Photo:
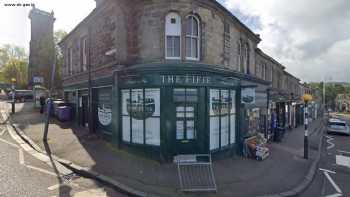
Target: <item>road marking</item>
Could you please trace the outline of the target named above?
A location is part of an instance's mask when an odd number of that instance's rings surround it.
[[[334,173],[336,172],[329,170],[320,168],[321,172],[322,170],[324,174],[328,180],[332,185],[334,189],[335,189],[337,193],[326,196],[327,197],[338,197],[343,196],[341,189],[339,187],[334,181],[329,174],[330,173],[336,174]]]
[[[21,165],[24,165],[24,154],[22,149],[18,149],[19,153],[19,161]]]
[[[0,138],[0,141],[5,143],[13,147],[18,148],[19,148],[19,146],[13,143],[12,143]]]
[[[350,154],[350,152],[349,151],[337,150],[339,153]]]
[[[70,185],[75,187],[79,187],[79,185],[71,182],[68,184],[66,183],[56,184],[49,187],[47,189],[51,191],[55,190],[63,186],[69,186]]]
[[[330,141],[334,140],[334,138],[329,136],[326,136],[327,139],[328,137],[327,142],[329,145],[327,146],[327,150],[328,150],[335,147],[335,144]]]
[[[329,170],[321,168],[319,168],[319,170],[328,172],[334,174],[336,174],[336,172]]]
[[[1,136],[5,133],[6,129],[5,128],[0,132],[0,136]]]
[[[36,167],[29,165],[25,165],[26,167],[40,172],[51,175],[57,177],[58,177],[58,175],[54,173],[47,170]]]
[[[350,169],[350,157],[345,156],[341,155],[336,155],[336,164],[342,166],[349,167]]]

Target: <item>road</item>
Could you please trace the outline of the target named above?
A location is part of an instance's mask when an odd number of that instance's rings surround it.
[[[73,174],[63,177],[50,166],[34,157],[30,153],[25,151],[10,135],[6,125],[0,125],[0,197],[24,197],[22,196],[31,197],[66,197],[70,196],[75,197],[103,197],[107,196],[118,197],[123,197],[127,195],[119,193],[111,188],[96,181]],[[4,109],[2,103],[1,109]]]
[[[345,161],[350,160],[350,137],[342,135],[330,134],[325,133],[323,141],[322,153],[318,171],[312,183],[308,189],[300,196],[305,197],[315,197],[326,196],[324,197],[350,196],[350,162],[347,167],[343,165],[341,161]],[[350,125],[350,116],[347,117],[343,116],[338,116],[337,118],[347,121]]]

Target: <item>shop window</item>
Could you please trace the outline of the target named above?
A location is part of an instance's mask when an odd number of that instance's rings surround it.
[[[160,145],[160,89],[126,89],[122,91],[122,140],[125,142],[139,144],[155,145],[158,146]]]
[[[180,59],[181,57],[181,51],[180,53],[181,47],[181,19],[179,15],[175,13],[170,13],[166,16],[165,31],[165,38],[166,36],[165,43],[165,51],[166,59]]]
[[[235,131],[236,133],[235,124],[236,113],[235,106],[235,100],[236,94],[234,90],[230,90],[210,89],[210,110],[209,114],[210,118],[210,150],[222,149],[226,147],[230,144],[234,144],[236,140]]]
[[[179,140],[192,140],[196,139],[196,124],[195,126],[198,101],[198,91],[199,90],[195,89],[177,88],[179,89],[174,89],[174,102],[176,106],[176,139]]]
[[[194,16],[192,15],[187,17],[186,26],[186,34],[185,38],[186,44],[186,59],[191,60],[199,60],[200,41],[199,40],[199,29],[200,31],[199,20]]]

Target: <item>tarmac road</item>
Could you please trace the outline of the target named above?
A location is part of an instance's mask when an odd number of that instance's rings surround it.
[[[14,140],[12,138],[7,129],[6,125],[0,125],[0,197],[54,197],[52,196],[61,197],[66,197],[70,196],[77,197],[103,197],[107,196],[118,197],[127,196],[117,192],[111,188],[93,180],[85,178],[72,174],[71,176],[63,177],[59,175],[47,164],[37,159],[27,152]],[[2,102],[0,107],[5,106]]]
[[[333,134],[327,134],[325,131],[323,140],[322,154],[317,173],[310,187],[300,196],[305,197],[313,197],[328,196],[330,197],[345,196],[343,197],[350,196],[350,162],[347,166],[343,165],[341,161],[350,161],[350,136],[341,135]],[[340,116],[336,118],[338,118],[346,121],[350,124],[350,116],[346,117],[344,116]],[[335,158],[338,157],[338,160]]]

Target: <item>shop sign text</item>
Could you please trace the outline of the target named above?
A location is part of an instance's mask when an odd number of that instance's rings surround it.
[[[161,83],[164,84],[172,85],[173,84],[188,84],[195,85],[206,84],[210,84],[211,82],[211,77],[207,76],[193,75],[161,75]]]

